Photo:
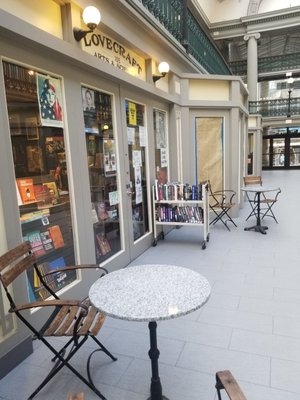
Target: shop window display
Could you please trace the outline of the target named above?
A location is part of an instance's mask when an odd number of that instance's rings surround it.
[[[119,194],[117,184],[117,176],[118,170],[117,165],[116,146],[112,116],[112,96],[106,93],[87,87],[81,87],[87,153],[87,158],[89,173],[94,234],[96,261],[100,264],[121,250],[121,244],[119,214]]]
[[[29,240],[38,261],[41,274],[65,265],[74,265],[75,261],[69,193],[66,156],[64,136],[64,118],[62,104],[62,87],[60,79],[31,69],[4,61],[3,65],[7,103],[10,126],[10,131],[16,182],[16,190],[18,201],[23,240]],[[51,287],[56,291],[61,289],[76,279],[76,271],[53,274],[47,279]],[[34,301],[45,297],[46,293],[42,290],[38,277],[32,269],[28,273],[28,290],[29,300]]]

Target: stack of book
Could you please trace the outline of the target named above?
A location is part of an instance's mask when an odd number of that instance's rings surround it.
[[[156,207],[156,221],[160,222],[189,223],[196,223],[200,224],[203,223],[203,208],[196,206],[177,206],[173,207],[170,205],[160,205]]]
[[[159,183],[158,180],[155,180],[154,188],[155,196],[155,201],[179,201],[184,200],[182,201],[195,200],[202,200],[203,185],[196,185],[184,184],[177,182],[171,182],[164,184]]]

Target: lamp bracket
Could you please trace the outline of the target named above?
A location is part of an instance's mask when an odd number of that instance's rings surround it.
[[[166,76],[166,73],[162,73],[161,75],[154,75],[152,76],[153,80],[154,83],[160,79]]]
[[[86,30],[86,31],[79,28],[74,27],[73,30],[73,32],[75,40],[79,42],[82,39],[88,34],[86,33],[89,33],[93,32],[94,29]],[[90,24],[88,25],[93,25],[91,24]],[[90,29],[90,26],[89,27]]]

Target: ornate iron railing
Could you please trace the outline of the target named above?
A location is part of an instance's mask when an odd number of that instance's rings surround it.
[[[298,69],[300,65],[300,53],[295,53],[293,54],[288,54],[275,56],[265,57],[258,58],[258,74],[263,73],[283,71]],[[230,68],[234,75],[243,76],[247,76],[247,60],[242,60],[229,63]]]
[[[260,114],[264,117],[282,117],[280,116],[286,117],[288,113],[292,116],[300,115],[300,97],[296,98],[291,98],[289,104],[289,99],[285,98],[284,99],[264,100],[253,102],[254,101],[249,102],[249,114]]]
[[[133,6],[140,12],[142,7],[138,10],[136,6],[138,2],[147,9],[152,15],[174,38],[177,41],[186,49],[187,54],[191,54],[198,63],[210,74],[216,74],[231,75],[231,71],[212,40],[205,33],[192,13],[187,7],[187,1],[183,0],[126,0],[129,4]]]

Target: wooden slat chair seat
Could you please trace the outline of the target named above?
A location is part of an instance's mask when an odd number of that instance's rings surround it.
[[[225,371],[220,371],[216,373],[216,383],[215,388],[216,386],[218,396],[218,400],[222,400],[221,395],[221,390],[225,390],[230,400],[247,400],[245,396],[237,382],[229,370],[223,370]]]
[[[90,371],[90,363],[91,355],[96,351],[102,351],[108,355],[114,362],[116,359],[103,345],[96,337],[100,330],[105,320],[105,316],[94,307],[91,304],[89,299],[78,300],[60,299],[47,283],[45,277],[50,274],[68,270],[93,268],[101,270],[102,275],[107,274],[106,270],[95,265],[82,265],[63,267],[58,270],[42,275],[38,267],[29,242],[24,242],[0,257],[0,280],[6,293],[10,306],[9,312],[13,313],[31,330],[33,337],[40,340],[51,350],[54,355],[55,364],[48,375],[29,397],[28,399],[32,399],[64,366],[70,370],[90,388],[100,399],[105,400],[105,398],[102,394],[95,386],[91,378]],[[30,268],[34,268],[45,290],[49,293],[50,299],[41,300],[19,305],[15,303],[12,289],[14,280]],[[70,360],[81,347],[90,336],[98,345],[96,349],[89,355],[87,363],[87,370],[88,380],[82,375],[70,364]],[[33,326],[30,321],[25,318],[23,311],[25,310],[45,307],[50,307],[54,309],[42,327],[38,329]],[[46,339],[52,336],[63,337],[67,337],[68,341],[63,347],[58,350]]]

